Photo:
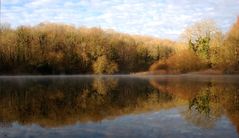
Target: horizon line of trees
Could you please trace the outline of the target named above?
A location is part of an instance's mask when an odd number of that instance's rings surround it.
[[[1,30],[0,34],[1,38],[0,53],[0,74],[75,74],[79,73],[83,74],[88,73],[104,74],[123,73],[138,72],[147,70],[150,65],[161,58],[168,57],[173,51],[174,42],[169,40],[164,40],[142,36],[131,35],[115,32],[111,30],[103,30],[100,28],[86,28],[82,27],[78,28],[69,25],[49,23],[42,23],[33,27],[27,26],[21,26],[15,29],[12,28],[7,25],[1,25]]]
[[[164,70],[171,72],[183,73],[188,72],[208,69],[219,70],[225,73],[239,73],[239,16],[237,21],[225,35],[219,30],[214,22],[210,20],[205,20],[197,23],[187,28],[182,34],[182,41],[175,42],[175,41],[144,36],[125,34],[99,28],[86,28],[82,27],[78,28],[69,25],[49,23],[41,23],[35,26],[21,26],[14,29],[7,25],[1,24],[0,31],[1,42],[0,49],[0,74],[92,74],[90,73],[101,74],[130,73],[145,71],[153,71]]]

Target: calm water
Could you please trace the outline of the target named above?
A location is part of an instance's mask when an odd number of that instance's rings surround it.
[[[239,138],[239,76],[185,76],[143,77],[139,78],[126,76],[63,76],[59,77],[55,76],[37,77],[32,76],[24,77],[0,77],[0,137],[30,137],[44,137],[48,138],[77,137],[120,137],[157,137],[170,138],[175,137],[179,138],[190,137],[197,138],[201,137],[230,138]]]

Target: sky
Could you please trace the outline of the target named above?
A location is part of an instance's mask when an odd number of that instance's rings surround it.
[[[49,22],[70,24],[78,27],[82,26],[89,27],[100,27],[104,29],[113,29],[113,30],[125,33],[134,34],[146,35],[163,38],[173,39],[177,39],[186,28],[196,22],[207,19],[211,19],[215,21],[220,29],[224,32],[228,31],[230,27],[236,20],[239,15],[239,0],[1,0],[1,23],[10,23],[13,28],[22,25],[36,25],[42,22]]]

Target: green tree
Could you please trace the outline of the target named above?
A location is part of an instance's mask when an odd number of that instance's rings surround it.
[[[209,65],[209,67],[211,66],[210,63],[210,42],[211,40],[218,31],[214,22],[210,20],[205,20],[200,22],[199,22],[187,28],[183,34],[184,39],[188,42],[189,48],[190,49],[196,53],[203,61]]]

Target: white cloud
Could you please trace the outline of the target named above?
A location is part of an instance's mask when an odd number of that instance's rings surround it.
[[[214,19],[223,30],[227,31],[231,24],[234,23],[236,18],[239,14],[239,0],[203,0],[199,1],[195,0],[169,0],[165,1],[157,0],[129,0],[125,1],[119,0],[69,0],[67,1],[59,0],[3,0],[1,15],[4,22],[9,22],[14,26],[30,24],[31,25],[37,24],[44,21],[61,22],[73,24],[80,26],[88,26],[90,27],[95,26],[105,28],[112,28],[118,31],[122,32],[147,35],[176,39],[184,28],[193,23],[205,18],[208,19]]]
[[[5,4],[16,4],[21,2],[21,0],[2,0],[1,2]]]
[[[28,3],[27,2],[25,6],[29,8],[35,8],[44,7],[48,7],[49,5],[54,3],[55,2],[57,1],[55,0],[32,0],[32,1]]]

